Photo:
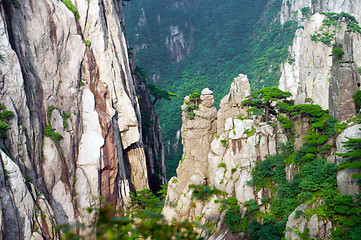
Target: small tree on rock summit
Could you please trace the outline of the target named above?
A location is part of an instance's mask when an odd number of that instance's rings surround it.
[[[250,108],[246,111],[252,113],[256,115],[264,115],[265,117],[265,121],[269,123],[270,115],[271,114],[276,114],[275,107],[276,109],[277,105],[271,103],[278,101],[287,101],[285,100],[293,95],[289,92],[285,92],[281,90],[276,87],[267,87],[257,91],[246,97],[246,99],[241,103],[245,106],[249,106]]]

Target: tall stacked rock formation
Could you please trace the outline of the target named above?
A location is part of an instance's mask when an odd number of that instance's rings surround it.
[[[54,0],[39,0],[9,1],[1,0],[0,5],[0,72],[1,76],[0,103],[16,115],[9,122],[8,137],[1,142],[0,202],[0,235],[7,239],[53,239],[58,236],[53,227],[58,224],[68,224],[76,221],[88,223],[92,218],[84,209],[98,206],[100,197],[104,195],[104,200],[121,210],[128,202],[129,191],[149,188],[150,175],[156,172],[164,176],[164,162],[160,140],[159,126],[152,125],[151,138],[143,140],[141,123],[140,106],[137,94],[141,100],[149,98],[147,91],[136,87],[138,83],[133,79],[128,57],[128,48],[124,31],[121,1],[103,0],[90,1],[84,0],[71,0],[77,11],[70,11],[62,1]],[[152,108],[148,108],[149,118],[155,118]],[[156,143],[150,147],[150,140]]]
[[[183,110],[183,117],[182,134],[184,149],[183,157],[177,169],[177,177],[173,177],[169,182],[167,201],[178,203],[175,207],[167,206],[162,210],[167,220],[183,220],[187,219],[194,220],[195,216],[203,216],[202,220],[205,222],[209,221],[222,223],[223,219],[219,210],[219,203],[215,203],[216,195],[207,204],[191,199],[193,190],[188,186],[192,184],[199,185],[212,185],[230,195],[234,194],[240,202],[262,197],[262,193],[255,192],[253,188],[246,184],[252,179],[251,170],[257,160],[263,159],[267,155],[275,154],[277,150],[277,145],[287,139],[280,131],[278,135],[276,130],[265,123],[261,123],[258,118],[242,120],[238,117],[246,113],[246,109],[240,104],[250,92],[250,87],[247,76],[240,74],[233,82],[229,93],[222,99],[220,109],[217,114],[216,109],[210,106],[213,100],[208,89],[202,91],[199,111],[195,111],[195,119],[186,118],[187,112]],[[181,108],[186,110],[186,103]],[[206,105],[203,102],[210,98]],[[189,101],[187,96],[185,102]],[[192,205],[193,200],[196,204]]]

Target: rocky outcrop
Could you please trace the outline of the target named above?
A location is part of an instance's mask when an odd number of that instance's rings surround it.
[[[172,25],[169,27],[170,31],[170,35],[166,37],[166,41],[165,43],[167,47],[171,54],[172,59],[173,59],[177,62],[179,62],[191,53],[191,52],[194,48],[194,40],[190,34],[189,39],[186,39],[182,31],[180,31],[178,25],[174,26]],[[193,32],[193,30],[190,31]]]
[[[354,106],[346,99],[350,99],[356,90],[360,88],[359,77],[357,70],[357,66],[361,64],[361,57],[359,48],[355,46],[360,45],[360,34],[347,29],[345,23],[340,23],[342,27],[338,28],[331,26],[326,28],[323,24],[326,16],[317,12],[334,12],[338,13],[345,12],[354,16],[359,22],[361,14],[358,1],[349,0],[345,1],[297,1],[299,0],[288,1],[284,0],[280,14],[281,24],[288,20],[296,20],[302,27],[297,30],[292,45],[288,48],[294,63],[285,62],[282,67],[282,74],[279,84],[280,89],[291,92],[295,99],[296,104],[304,103],[305,98],[311,98],[315,104],[319,104],[323,109],[329,109],[333,116],[337,117],[340,121],[350,117],[351,112],[354,112]],[[321,41],[317,42],[311,39],[311,35],[323,34],[326,30],[329,34],[330,43],[326,44]],[[336,48],[341,48],[345,53],[341,59],[335,59],[332,52]],[[338,46],[332,47],[335,43]],[[339,107],[342,101],[343,106]]]
[[[332,222],[326,219],[319,219],[317,214],[313,214],[308,220],[305,215],[305,210],[309,210],[316,206],[309,206],[311,205],[302,204],[295,209],[289,216],[287,221],[286,228],[285,239],[301,239],[299,235],[295,230],[299,230],[299,233],[303,233],[307,228],[309,231],[309,237],[316,239],[330,239],[330,234],[333,229]]]
[[[212,93],[214,93],[207,88],[202,91],[198,105],[198,110],[193,110],[195,116],[192,118],[186,110],[190,103],[189,97],[185,97],[185,102],[182,106],[183,112],[182,117],[183,123],[182,127],[183,157],[177,169],[177,177],[172,177],[168,184],[168,192],[167,201],[174,202],[178,201],[176,209],[166,205],[163,212],[167,220],[175,219],[180,220],[188,219],[191,211],[193,216],[200,215],[202,207],[197,207],[195,210],[190,200],[192,192],[189,188],[190,184],[202,185],[206,183],[210,177],[208,171],[208,163],[207,158],[212,139],[215,137],[217,121],[216,120],[217,112],[216,108],[212,106],[214,101]]]
[[[258,119],[242,119],[242,114],[246,114],[246,109],[240,104],[250,92],[247,76],[240,74],[231,85],[230,93],[222,99],[218,113],[212,105],[213,99],[208,89],[203,90],[200,99],[199,110],[194,111],[195,115],[194,119],[187,118],[187,103],[190,99],[185,97],[185,103],[182,107],[183,111],[182,140],[183,138],[184,152],[183,157],[177,169],[177,177],[173,177],[169,182],[167,201],[175,203],[175,207],[167,206],[163,209],[163,213],[169,221],[173,219],[180,220],[194,220],[196,216],[204,222],[215,222],[220,227],[224,218],[219,209],[220,204],[218,197],[214,196],[205,203],[198,200],[190,199],[194,190],[188,187],[192,184],[197,185],[211,185],[224,192],[229,196],[235,196],[240,203],[253,199],[259,199],[266,193],[258,192],[246,183],[252,180],[251,171],[257,161],[262,160],[267,155],[275,154],[277,150],[277,145],[283,141],[282,133]]]
[[[331,114],[341,120],[348,119],[354,110],[353,104],[348,100],[360,87],[359,74],[356,67],[361,63],[361,57],[359,49],[357,47],[360,43],[361,38],[360,34],[346,29],[346,25],[342,23],[340,28],[331,27],[326,31],[330,32],[334,31],[334,37],[328,37],[332,40],[328,45],[320,41],[318,42],[312,40],[311,35],[323,32],[323,21],[327,16],[317,13],[306,18],[298,18],[299,24],[303,26],[297,30],[292,44],[289,48],[290,55],[294,59],[293,63],[286,62],[281,66],[282,74],[279,84],[279,88],[285,91],[289,91],[293,94],[296,104],[305,103],[305,98],[311,98],[314,103],[319,105],[324,109],[330,109]],[[352,14],[358,19],[361,13],[355,12],[354,7],[350,8],[349,1],[344,1],[341,3],[329,4],[337,1],[328,1],[328,3],[322,4],[322,9],[309,6],[313,12],[320,11],[340,12],[343,11]],[[288,1],[292,3],[292,8],[300,9],[311,4],[311,1]],[[334,48],[341,48],[345,53],[341,59],[337,59],[333,56],[332,52]],[[281,19],[286,16],[281,11]],[[333,44],[338,44],[338,47],[332,47]],[[288,15],[287,19],[292,18]],[[342,107],[339,106],[342,101]],[[282,8],[284,9],[287,4]]]
[[[317,43],[311,40],[310,35],[317,31],[321,26],[325,16],[320,14],[316,14],[304,22],[304,29],[297,29],[293,42],[289,49],[291,57],[296,60],[292,64],[285,62],[282,67],[282,75],[279,82],[279,88],[282,90],[291,92],[295,99],[296,104],[304,103],[305,98],[311,98],[315,103],[320,105],[324,109],[328,109],[328,91],[324,90],[329,88],[329,79],[331,75],[330,69],[332,65],[332,57],[330,56],[332,49],[326,45],[320,42]]]
[[[282,0],[282,7],[280,13],[280,20],[282,24],[288,20],[293,20],[297,21],[301,23],[305,20],[305,16],[302,13],[302,9],[307,8],[309,9],[311,14],[318,12],[334,12],[338,13],[345,12],[350,14],[356,17],[359,22],[361,21],[361,3],[356,0],[325,0],[327,1],[321,0]]]
[[[336,37],[336,42],[333,49],[333,57],[332,72],[331,74],[329,100],[330,105],[329,107],[331,115],[342,121],[350,119],[356,115],[356,109],[354,101],[352,97],[360,87],[360,76],[354,58],[353,50],[354,48],[353,44],[354,34],[348,31],[345,31],[343,36],[339,37],[341,38]],[[341,56],[337,55],[336,51],[341,51]]]
[[[0,69],[1,73],[0,102],[15,115],[9,122],[8,138],[3,140],[1,144],[3,151],[7,151],[12,161],[2,152],[1,203],[1,230],[5,239],[49,239],[57,238],[54,225],[71,223],[78,221],[86,223],[91,222],[91,217],[84,209],[99,206],[99,197],[103,196],[105,201],[120,209],[127,205],[130,190],[141,190],[149,187],[149,180],[154,172],[164,172],[164,161],[160,139],[159,126],[154,122],[150,138],[158,140],[158,145],[152,148],[144,146],[142,134],[140,105],[136,89],[137,82],[133,78],[129,64],[127,43],[125,37],[121,1],[97,1],[75,0],[71,1],[74,6],[72,12],[69,3],[52,0],[26,1],[0,1],[1,16],[0,21]],[[155,156],[161,164],[151,166],[150,154]],[[143,95],[150,98],[146,90]],[[149,109],[154,118],[153,109]]]

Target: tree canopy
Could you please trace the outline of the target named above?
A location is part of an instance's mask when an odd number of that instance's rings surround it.
[[[347,168],[356,169],[360,169],[361,167],[361,138],[346,138],[349,140],[345,142],[341,142],[345,144],[344,147],[349,151],[345,153],[336,153],[336,155],[341,156],[346,159],[346,161],[340,164],[340,168],[343,169]],[[361,171],[358,171],[358,172],[352,175],[352,178],[361,178]],[[361,182],[359,179],[358,184],[361,184]]]
[[[275,114],[275,109],[277,106],[276,104],[272,104],[273,102],[280,101],[285,102],[287,98],[291,97],[293,95],[289,92],[285,92],[281,90],[276,87],[268,87],[261,89],[252,93],[251,95],[247,96],[245,100],[241,103],[245,106],[249,106],[250,107],[247,111],[252,113],[256,115],[265,115],[266,122],[270,121],[269,120],[269,115],[271,114]]]
[[[171,99],[176,97],[176,94],[169,92],[163,89],[161,89],[152,84],[147,84],[148,89],[150,94],[154,97],[153,105],[155,105],[155,104],[157,100],[162,98],[167,100],[171,100]]]

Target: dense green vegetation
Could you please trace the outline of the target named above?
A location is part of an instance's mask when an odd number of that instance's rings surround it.
[[[232,80],[240,73],[248,74],[252,90],[276,86],[280,75],[280,63],[293,60],[289,58],[288,47],[292,41],[297,24],[292,22],[286,22],[283,26],[276,18],[282,4],[282,0],[276,0],[269,3],[265,0],[231,0],[225,1],[217,0],[181,1],[185,4],[176,4],[175,0],[134,0],[126,3],[124,8],[127,28],[127,37],[131,46],[139,50],[137,54],[137,64],[142,67],[147,74],[147,81],[162,89],[176,93],[177,98],[168,103],[159,99],[160,104],[156,106],[162,128],[162,135],[165,145],[169,144],[170,152],[166,152],[167,177],[173,176],[182,154],[181,147],[176,153],[172,147],[175,141],[176,132],[181,128],[181,107],[184,96],[197,92],[207,87],[214,91],[215,107],[219,104],[220,100],[228,91]],[[170,26],[177,26],[182,33],[186,42],[185,44],[191,50],[188,55],[185,50],[181,50],[185,58],[177,63],[166,47],[166,39],[170,37]],[[143,14],[143,8],[146,20],[142,19]]]
[[[293,95],[289,92],[284,92],[279,89],[276,87],[267,87],[262,89],[261,89],[252,93],[251,95],[246,97],[246,99],[241,103],[245,106],[249,106],[250,108],[246,112],[250,112],[254,115],[264,115],[265,117],[265,121],[268,122],[270,118],[270,114],[275,114],[275,107],[270,104],[279,100],[284,100]]]
[[[10,119],[14,117],[14,113],[12,111],[6,110],[6,108],[5,106],[0,104],[0,137],[4,139],[5,138],[7,138],[7,130],[11,128],[8,126],[9,122]]]
[[[344,143],[344,147],[349,151],[345,153],[337,153],[338,156],[343,156],[341,157],[346,158],[346,161],[340,164],[340,168],[343,169],[349,168],[350,169],[356,169],[357,173],[353,174],[352,178],[358,179],[358,182],[361,186],[361,138],[348,138],[347,142],[342,142]]]
[[[79,13],[77,9],[70,0],[62,0],[62,1],[69,10],[73,13],[76,18],[77,19],[81,18],[80,17]]]
[[[361,34],[361,29],[359,25],[358,26],[358,21],[351,15],[344,12],[340,13],[325,12],[321,12],[322,15],[323,13],[326,17],[327,18],[323,20],[323,23],[319,30],[310,36],[313,41],[317,42],[321,42],[329,46],[332,44],[334,39],[335,39],[336,31],[341,28],[340,25],[342,22],[346,24],[347,29],[357,33]]]
[[[339,169],[337,165],[326,161],[327,156],[331,154],[335,138],[339,132],[346,128],[347,124],[338,122],[319,106],[312,104],[293,105],[293,103],[283,99],[273,99],[279,103],[274,109],[274,113],[283,123],[282,128],[287,129],[289,142],[281,146],[280,153],[268,157],[264,160],[257,162],[252,171],[253,180],[249,183],[259,190],[267,188],[270,195],[262,200],[262,205],[271,210],[265,213],[259,211],[257,203],[251,200],[243,205],[248,208],[246,216],[240,223],[239,205],[236,200],[231,202],[232,198],[228,198],[226,204],[227,210],[233,217],[225,219],[227,225],[231,231],[243,231],[252,239],[281,239],[284,234],[286,222],[289,216],[300,204],[305,203],[314,207],[309,210],[296,212],[295,219],[302,215],[308,219],[315,213],[319,219],[329,219],[335,227],[332,233],[332,239],[358,239],[361,228],[357,226],[361,223],[361,196],[357,195],[355,199],[348,195],[341,195],[338,190],[336,176]],[[344,146],[350,151],[346,153],[337,154],[346,158],[346,162],[340,165],[340,169],[347,168],[360,168],[361,144],[360,139],[349,139]],[[305,144],[295,151],[294,123],[302,118],[307,118],[310,125],[307,135],[303,137]],[[263,90],[250,95],[245,103],[261,101]],[[295,169],[292,179],[287,180],[285,168],[288,164],[293,164]],[[295,232],[303,239],[310,239],[308,229],[302,233],[295,228]],[[354,178],[360,178],[360,173],[355,173]],[[287,93],[281,91],[275,95],[282,95]]]

